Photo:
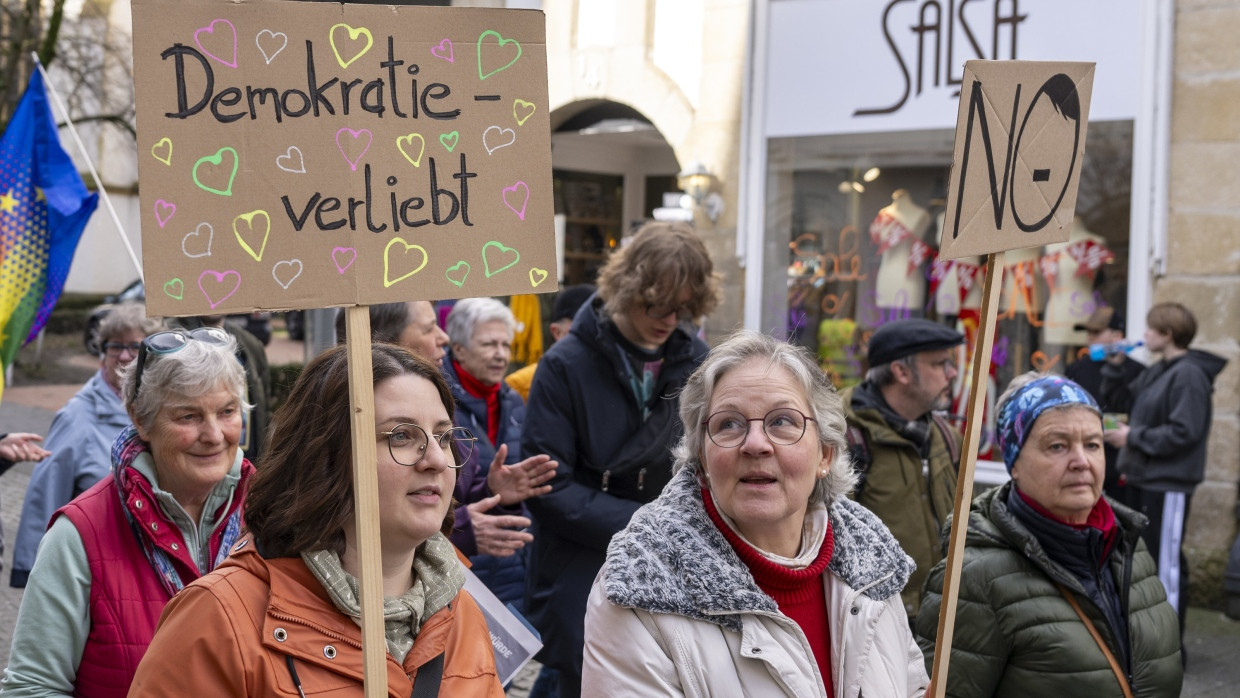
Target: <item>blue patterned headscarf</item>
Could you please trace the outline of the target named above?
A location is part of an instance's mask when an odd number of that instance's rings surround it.
[[[1075,404],[1088,408],[1101,415],[1099,406],[1091,395],[1074,381],[1059,375],[1046,375],[1035,379],[1020,388],[1000,406],[997,423],[999,441],[1005,465],[1009,474],[1038,418],[1045,410],[1055,407]]]

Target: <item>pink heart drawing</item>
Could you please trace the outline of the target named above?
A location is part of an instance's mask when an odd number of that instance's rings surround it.
[[[343,127],[337,131],[335,138],[336,143],[342,155],[353,171],[357,171],[357,166],[361,159],[370,148],[373,138],[372,132],[368,129],[353,130],[347,127]],[[346,150],[347,143],[349,151],[357,151],[356,157],[351,158]],[[347,133],[347,138],[342,139]]]
[[[215,19],[207,26],[197,29],[194,33],[194,40],[204,55],[230,68],[237,68],[237,33],[234,25],[228,19]],[[201,35],[208,34],[217,39],[212,43],[221,44],[220,48],[224,48],[228,42],[227,33],[231,33],[231,60],[226,60],[204,46]],[[225,37],[221,40],[215,36],[217,25],[223,25],[227,27],[227,32],[222,31],[218,36]]]
[[[453,44],[450,39],[444,38],[439,44],[431,49],[432,55],[450,63],[454,62]]]
[[[210,308],[214,309],[238,291],[241,284],[241,278],[240,273],[234,270],[228,270],[221,272],[213,270],[204,270],[198,278],[198,285],[201,291],[208,301]],[[203,285],[208,276],[215,278],[210,282],[212,290],[210,291]],[[229,288],[226,278],[232,278],[231,288]],[[219,297],[214,300],[212,291]]]
[[[154,208],[155,217],[160,228],[164,228],[174,215],[176,210],[176,205],[159,198],[155,203]]]
[[[342,274],[353,264],[357,257],[357,252],[355,248],[351,247],[335,247],[332,251],[332,258],[339,273]]]
[[[524,220],[525,215],[530,193],[528,186],[524,181],[517,181],[514,185],[504,188],[502,194],[505,205],[516,213],[519,219]],[[510,193],[521,197],[520,206],[515,206],[509,198]],[[513,197],[514,201],[518,197]]]

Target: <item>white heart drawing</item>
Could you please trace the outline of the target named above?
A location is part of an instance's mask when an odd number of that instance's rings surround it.
[[[197,258],[211,256],[211,247],[213,239],[213,226],[207,222],[202,222],[192,231],[184,236],[182,242],[182,250],[185,255],[190,258]],[[206,247],[205,252],[192,253],[188,250],[187,245],[191,238],[199,238],[204,226],[207,232]]]
[[[258,48],[264,57],[267,64],[270,64],[275,57],[286,48],[288,40],[287,34],[280,32],[273,32],[267,29],[264,29],[257,33],[255,40]],[[269,44],[274,51],[268,54],[268,48],[265,48],[263,44],[264,36],[270,37]]]
[[[297,146],[290,146],[284,155],[281,155],[276,158],[276,163],[278,168],[287,172],[302,174],[306,173],[303,154]],[[295,153],[295,165],[293,164],[294,160]]]
[[[303,265],[300,259],[291,259],[293,260],[280,261],[275,264],[272,269],[273,278],[286,290],[301,274],[303,270]],[[290,270],[295,269],[290,276],[286,280],[282,279],[280,269],[287,266]]]
[[[489,155],[494,151],[515,143],[516,135],[513,129],[502,128],[496,125],[492,125],[485,130],[483,136],[483,144]],[[488,143],[488,136],[492,131],[496,132],[495,140],[498,141],[494,144]],[[505,134],[508,136],[507,140],[502,142],[498,142]]]

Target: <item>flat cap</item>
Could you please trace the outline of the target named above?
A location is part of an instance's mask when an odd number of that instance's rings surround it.
[[[1073,325],[1075,331],[1100,331],[1108,329],[1117,330],[1121,332],[1125,332],[1125,319],[1122,313],[1109,306],[1099,305],[1085,322]]]
[[[875,367],[889,363],[920,352],[939,350],[957,346],[966,341],[963,334],[938,323],[924,319],[909,319],[890,322],[881,326],[873,333],[868,346],[869,367]]]

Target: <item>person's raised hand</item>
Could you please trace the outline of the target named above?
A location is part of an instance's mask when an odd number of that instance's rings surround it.
[[[500,557],[510,556],[533,540],[533,535],[524,529],[528,528],[532,522],[524,516],[500,515],[492,515],[485,513],[500,503],[500,495],[494,495],[467,506],[478,553]]]
[[[13,462],[29,461],[38,462],[49,456],[51,452],[43,448],[39,444],[44,438],[38,434],[14,432],[7,435],[0,441],[0,456]]]
[[[501,497],[500,504],[507,506],[512,506],[532,497],[551,492],[550,480],[554,477],[558,463],[545,454],[536,455],[512,465],[505,465],[504,460],[507,453],[507,445],[501,445],[497,450],[487,476],[487,485],[491,492]]]

